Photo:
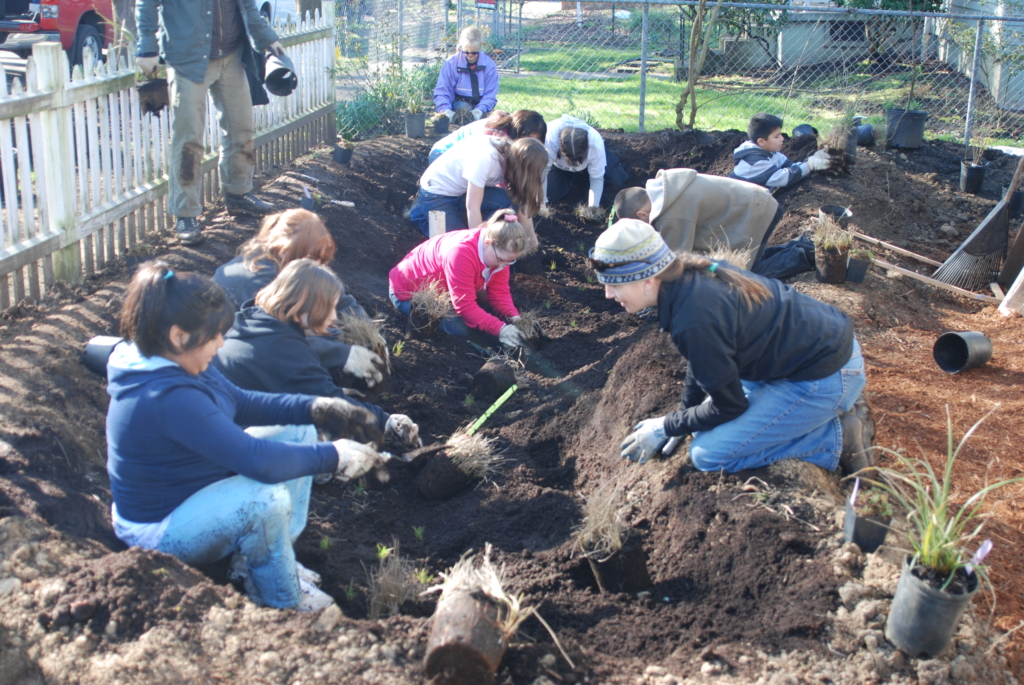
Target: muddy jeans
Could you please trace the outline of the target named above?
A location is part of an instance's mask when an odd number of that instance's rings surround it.
[[[251,191],[255,160],[253,153],[254,120],[248,81],[241,60],[243,45],[229,56],[209,61],[204,82],[196,83],[178,74],[172,66],[168,68],[171,109],[171,163],[168,208],[171,215],[184,218],[199,216],[203,211],[201,162],[204,154],[204,137],[207,115],[207,92],[211,95],[217,111],[217,119],[221,134],[219,169],[221,187],[224,194],[244,194]]]
[[[158,551],[170,554],[191,565],[212,563],[233,553],[240,553],[246,557],[251,579],[259,595],[256,599],[271,607],[286,608],[295,606],[301,598],[296,571],[293,544],[306,525],[312,477],[308,476],[275,484],[266,484],[238,475],[211,484],[195,493],[172,511],[166,531],[157,546]],[[251,427],[247,432],[259,438],[293,442],[316,442],[316,429],[312,426]]]

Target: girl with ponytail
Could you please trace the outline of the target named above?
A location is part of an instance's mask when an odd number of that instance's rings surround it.
[[[673,254],[653,227],[635,219],[622,219],[600,235],[589,256],[607,296],[632,314],[655,306],[660,327],[669,333],[687,365],[686,381],[680,409],[667,415],[641,421],[621,445],[622,456],[642,464],[659,452],[667,456],[686,435],[693,435],[690,450],[692,465],[698,470],[731,472],[765,466],[785,458],[799,458],[831,471],[839,467],[849,474],[873,465],[870,449],[874,431],[869,408],[861,393],[865,385],[864,363],[850,320],[839,310],[800,293],[779,282],[695,254]]]
[[[630,176],[615,154],[606,147],[599,132],[583,121],[569,115],[564,115],[548,124],[545,143],[549,158],[549,168],[545,188],[546,202],[554,203],[563,199],[571,190],[576,181],[586,178],[589,183],[589,189],[587,206],[596,210],[602,205],[609,207]],[[598,212],[591,212],[595,218]]]

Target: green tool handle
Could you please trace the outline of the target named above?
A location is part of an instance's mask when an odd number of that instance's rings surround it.
[[[505,393],[494,402],[491,406],[470,428],[467,432],[467,436],[475,433],[493,413],[505,403],[508,399],[519,387],[514,383]]]

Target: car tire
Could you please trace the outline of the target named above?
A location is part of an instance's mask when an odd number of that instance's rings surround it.
[[[96,58],[99,62],[103,60],[102,50],[103,42],[101,35],[95,26],[87,24],[81,24],[78,28],[72,50],[72,67],[83,63],[85,48],[90,47],[95,51]]]

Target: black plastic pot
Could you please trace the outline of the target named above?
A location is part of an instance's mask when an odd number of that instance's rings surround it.
[[[969,591],[959,594],[953,594],[935,589],[913,574],[907,558],[904,558],[901,574],[886,623],[885,637],[912,658],[931,658],[942,652],[950,642],[962,615],[979,587],[976,574],[967,577]]]
[[[885,111],[886,117],[886,144],[891,147],[908,148],[919,148],[923,143],[923,137],[925,124],[929,116],[927,112],[914,110],[907,110],[899,108],[894,108]]]
[[[801,124],[794,128],[792,133],[793,137],[805,135],[818,135],[818,131],[813,127],[809,124]]]
[[[973,194],[977,194],[980,192],[984,179],[986,164],[975,164],[965,160],[961,162],[960,185],[961,191]]]
[[[888,525],[891,518],[857,515],[848,498],[844,520],[844,541],[856,543],[863,553],[867,554],[875,552],[883,544],[888,531]]]
[[[108,336],[96,336],[88,341],[81,360],[88,370],[106,379],[107,373],[107,362],[115,347],[124,341],[122,337]]]
[[[981,332],[973,331],[964,332],[948,332],[941,335],[936,341],[933,348],[933,355],[936,362],[943,371],[954,374],[969,368],[985,365],[992,357],[993,349],[991,340]]]
[[[857,153],[858,139],[858,131],[857,127],[853,127],[848,132],[845,148],[845,154],[855,157]]]
[[[418,475],[415,481],[420,494],[427,499],[436,501],[450,499],[470,485],[473,479],[458,469],[445,454],[442,452],[435,455]]]
[[[353,148],[349,147],[343,147],[339,145],[335,145],[333,151],[333,161],[338,164],[343,165],[349,164],[353,153]]]
[[[823,250],[816,248],[815,253],[815,272],[816,280],[828,284],[838,284],[846,281],[849,256],[849,250]]]
[[[1010,198],[1008,209],[1008,219],[1014,219],[1020,217],[1024,208],[1024,189],[1017,189]],[[1000,197],[1004,199],[1009,188],[1008,186],[1001,186]]]
[[[640,539],[633,538],[627,541],[623,548],[606,560],[600,561],[587,557],[599,589],[603,593],[617,593],[621,592],[636,593],[650,589],[653,585],[646,566],[647,560]]]
[[[443,135],[449,132],[450,121],[447,116],[440,116],[434,121],[433,125],[434,133]]]
[[[875,135],[873,127],[871,124],[863,124],[857,127],[857,144],[860,146],[869,147],[873,147],[875,143]]]
[[[843,230],[847,230],[849,225],[850,218],[852,217],[852,211],[846,207],[838,205],[827,205],[819,207],[819,220],[824,220],[829,217],[836,222]]]
[[[425,131],[425,114],[421,113],[408,113],[404,115],[406,135],[410,138],[422,138]]]

